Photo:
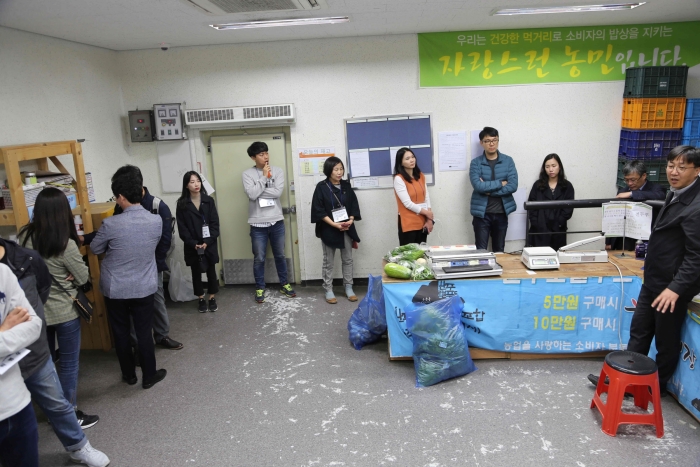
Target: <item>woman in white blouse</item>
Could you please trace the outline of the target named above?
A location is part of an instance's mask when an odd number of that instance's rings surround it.
[[[421,172],[417,164],[416,157],[411,150],[405,147],[398,150],[396,154],[394,170],[394,188],[398,210],[398,233],[400,246],[410,243],[421,243],[426,242],[428,234],[432,231],[434,224],[434,218],[427,189],[425,176]]]

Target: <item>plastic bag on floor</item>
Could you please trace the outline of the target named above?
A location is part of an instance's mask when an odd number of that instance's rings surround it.
[[[349,339],[355,349],[360,350],[363,346],[376,341],[380,338],[382,334],[386,333],[387,325],[384,303],[381,276],[374,276],[370,275],[368,290],[366,295],[359,303],[358,307],[353,313],[348,323]]]
[[[463,308],[463,303],[460,297],[456,295],[427,304],[413,303],[405,309],[407,329],[412,333],[414,366],[416,373],[416,387],[426,387],[448,379],[471,373],[477,369],[470,357],[466,333],[461,320],[461,312]]]
[[[197,299],[194,293],[192,279],[190,271],[185,267],[179,261],[171,260],[169,265],[170,271],[170,276],[168,285],[168,289],[171,300],[183,302],[190,301]]]

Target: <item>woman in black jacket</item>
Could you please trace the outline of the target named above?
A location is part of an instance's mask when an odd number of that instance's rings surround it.
[[[556,250],[567,244],[566,238],[567,222],[572,216],[573,208],[558,208],[554,209],[528,210],[529,225],[530,223],[529,233],[545,233],[545,235],[528,235],[529,245],[534,246],[548,246]],[[535,182],[529,195],[528,201],[574,200],[574,187],[566,178],[563,165],[558,155],[553,153],[546,156],[542,165],[538,181]]]
[[[191,267],[194,292],[199,298],[198,310],[201,313],[218,311],[215,296],[219,289],[215,266],[219,261],[217,241],[219,234],[219,220],[215,202],[206,192],[199,174],[194,171],[188,171],[183,178],[183,188],[181,197],[177,200],[176,216],[179,235],[184,243],[184,256],[186,264]],[[209,298],[208,303],[204,296],[204,289],[201,277],[202,272],[206,272],[207,276]]]
[[[333,304],[337,303],[332,287],[335,250],[340,249],[341,253],[343,281],[345,286],[345,294],[350,301],[357,301],[357,297],[352,290],[353,278],[353,271],[352,250],[360,240],[354,224],[356,220],[361,220],[359,205],[357,198],[349,182],[342,179],[344,172],[344,165],[338,157],[329,157],[324,164],[323,171],[327,178],[317,184],[312,201],[311,222],[316,224],[315,232],[317,237],[322,240],[323,258],[322,274],[326,302]]]

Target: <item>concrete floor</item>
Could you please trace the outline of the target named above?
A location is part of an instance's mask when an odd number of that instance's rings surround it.
[[[339,296],[337,306],[324,303],[321,287],[299,287],[297,299],[288,299],[269,289],[266,304],[254,304],[252,287],[226,287],[218,296],[220,312],[199,314],[194,303],[170,303],[171,336],[186,345],[180,352],[157,349],[158,367],[168,369],[167,379],[148,390],[122,383],[115,354],[85,350],[81,356],[78,406],[87,413],[100,415],[100,423],[86,431],[92,444],[109,455],[112,467],[171,466],[457,466],[700,466],[700,425],[671,397],[664,398],[665,437],[657,440],[653,427],[626,425],[615,438],[601,433],[599,413],[588,408],[594,389],[585,375],[599,372],[602,359],[537,360],[533,361],[478,360],[478,372],[424,389],[415,388],[413,362],[389,362],[386,340],[356,352],[348,341],[347,322],[356,305]],[[40,414],[40,457],[42,466],[73,466],[46,420]],[[367,289],[356,287],[360,297]]]

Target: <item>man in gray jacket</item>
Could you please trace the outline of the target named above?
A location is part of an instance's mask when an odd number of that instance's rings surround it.
[[[141,183],[128,165],[119,169],[112,178],[111,188],[117,203],[123,210],[122,214],[105,219],[101,227],[89,245],[95,254],[106,253],[101,265],[100,287],[104,296],[114,337],[116,350],[122,373],[122,379],[130,385],[136,384],[135,363],[129,340],[130,322],[131,317],[138,339],[138,350],[143,376],[142,386],[146,390],[165,378],[167,371],[163,369],[157,370],[152,332],[154,297],[158,287],[158,273],[154,254],[162,232],[162,220],[141,207],[142,193]]]
[[[280,199],[284,189],[284,172],[280,167],[270,167],[268,148],[267,144],[263,142],[255,142],[246,151],[256,165],[242,173],[242,179],[245,193],[249,199],[249,215],[250,233],[254,258],[254,275],[256,284],[255,299],[257,303],[263,303],[265,286],[264,274],[267,245],[269,240],[273,254],[280,285],[280,292],[288,297],[296,297],[295,293],[287,279],[287,266],[284,252],[285,240],[285,230]]]

